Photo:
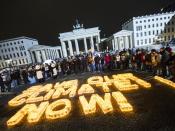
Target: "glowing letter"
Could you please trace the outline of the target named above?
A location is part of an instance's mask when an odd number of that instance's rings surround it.
[[[47,119],[56,119],[65,117],[70,113],[71,109],[71,101],[67,99],[61,99],[56,101],[55,101],[48,106],[45,113]],[[55,109],[60,106],[65,106],[63,107],[65,108],[61,109],[55,111],[54,109]]]

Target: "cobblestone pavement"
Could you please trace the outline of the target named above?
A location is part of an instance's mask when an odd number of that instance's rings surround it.
[[[142,72],[138,73],[133,73],[141,78],[146,80],[152,84],[152,88],[148,89],[138,88],[140,89],[130,92],[125,92],[124,94],[133,107],[135,112],[131,113],[122,113],[117,109],[111,114],[104,115],[103,113],[98,113],[94,116],[88,117],[81,115],[77,100],[73,101],[73,110],[68,118],[61,120],[49,121],[43,120],[39,123],[35,125],[30,125],[25,122],[18,126],[13,128],[8,129],[5,122],[21,108],[17,108],[13,109],[8,107],[7,104],[8,101],[19,93],[26,88],[29,87],[21,86],[17,89],[11,94],[6,94],[0,95],[0,130],[13,130],[17,131],[18,130],[47,131],[55,130],[62,131],[70,130],[75,131],[82,131],[86,130],[95,131],[107,131],[111,130],[120,131],[145,131],[150,130],[154,131],[158,130],[163,131],[171,131],[175,130],[175,90],[159,83],[154,81],[149,73]],[[68,80],[73,79],[79,79],[80,84],[85,83],[88,77],[95,75],[107,75],[111,76],[113,74],[124,72],[130,72],[129,70],[127,71],[116,71],[105,73],[85,73],[76,75],[74,74],[55,80],[50,80],[47,82],[52,82]]]

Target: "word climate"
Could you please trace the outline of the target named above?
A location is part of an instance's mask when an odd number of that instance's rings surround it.
[[[79,88],[78,80],[65,81],[61,83],[57,82],[55,85],[51,84],[33,86],[24,91],[20,94],[8,102],[9,106],[15,107],[24,105],[18,112],[7,121],[7,126],[13,126],[17,125],[22,122],[26,118],[27,123],[37,123],[43,118],[49,120],[60,119],[68,116],[72,110],[72,105],[71,98],[78,97],[78,100],[84,114],[85,115],[93,114],[97,112],[97,106],[104,114],[112,112],[114,109],[111,99],[118,104],[119,109],[123,112],[132,112],[133,108],[132,106],[121,92],[123,91],[136,90],[140,87],[146,88],[150,88],[151,84],[135,76],[131,73],[126,73],[124,74],[112,75],[112,79],[107,76],[101,77],[103,76],[94,76],[87,79],[87,84],[82,84]],[[99,95],[96,90],[100,90],[102,94],[104,92],[104,97]],[[87,95],[91,98],[87,99]],[[116,91],[112,92],[112,89]]]

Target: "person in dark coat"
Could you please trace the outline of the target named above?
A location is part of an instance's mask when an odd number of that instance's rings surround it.
[[[1,92],[4,92],[5,90],[5,88],[2,76],[1,75],[0,73],[0,82]]]

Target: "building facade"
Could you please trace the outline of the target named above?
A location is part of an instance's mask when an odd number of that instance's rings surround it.
[[[88,51],[90,51],[94,52],[94,50],[99,50],[100,36],[100,31],[98,27],[85,29],[83,26],[78,23],[78,20],[77,23],[74,27],[73,31],[70,32],[60,33],[59,39],[60,39],[62,49],[64,57],[76,55],[81,53],[88,53]]]
[[[113,35],[106,39],[100,43],[100,49],[104,51],[105,50],[120,51],[124,49],[129,49],[133,48],[133,32],[131,31],[126,30],[122,30],[118,32],[113,34]]]
[[[52,47],[43,45],[36,45],[32,47],[29,49],[29,50],[32,62],[33,63],[43,63],[44,61],[49,60],[49,59],[54,60],[58,58],[62,58],[63,56],[61,48],[61,46]]]
[[[35,45],[38,45],[38,41],[35,39],[27,37],[19,37],[17,38],[9,39],[0,41],[0,68],[2,68],[7,67],[11,65],[11,66],[24,65],[32,63],[31,57],[30,55],[29,48],[30,48]]]
[[[166,13],[162,13],[150,15],[142,16],[138,17],[134,17],[130,20],[122,25],[122,29],[127,30],[133,31],[134,48],[135,47],[148,46],[156,43],[156,41],[164,41],[164,38],[166,38],[160,35],[163,34],[165,28],[168,23],[172,18],[175,14],[175,12],[168,12]],[[171,36],[167,39],[173,39],[171,38],[175,36]]]

